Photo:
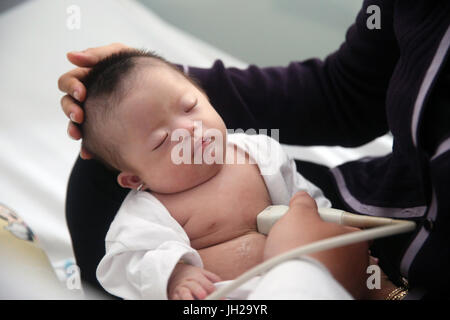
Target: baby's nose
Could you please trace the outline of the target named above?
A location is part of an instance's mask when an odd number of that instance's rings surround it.
[[[181,120],[177,121],[174,125],[174,130],[178,129],[182,129],[185,130],[193,137],[195,132],[199,130],[201,130],[201,123],[195,121],[184,119],[186,120]]]

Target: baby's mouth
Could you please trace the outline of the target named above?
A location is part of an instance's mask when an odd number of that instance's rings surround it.
[[[214,137],[202,137],[202,138],[195,141],[194,146],[194,154],[196,149],[202,152],[202,155],[206,147],[214,141]]]
[[[212,137],[203,137],[202,140],[202,149],[204,150],[208,144],[209,145],[213,140]]]

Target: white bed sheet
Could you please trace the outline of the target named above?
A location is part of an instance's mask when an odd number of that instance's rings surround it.
[[[122,42],[131,46],[152,49],[174,62],[196,66],[210,66],[215,59],[220,58],[229,66],[245,67],[245,63],[171,26],[137,2],[128,0],[72,0],[68,1],[37,0],[26,2],[0,14],[0,71],[0,200],[16,211],[35,232],[53,264],[73,256],[70,238],[66,225],[64,211],[65,193],[69,175],[79,150],[79,143],[69,139],[66,133],[67,120],[61,111],[59,101],[63,94],[57,90],[57,78],[72,67],[64,55],[69,51],[83,49],[115,42]],[[392,138],[385,136],[361,148],[353,149],[318,147],[287,147],[288,153],[297,158],[316,161],[332,166],[365,155],[380,155],[391,151]],[[67,8],[71,5],[77,5],[81,10],[81,29],[69,30],[66,26]]]

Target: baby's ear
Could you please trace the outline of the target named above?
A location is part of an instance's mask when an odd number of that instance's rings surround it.
[[[137,189],[143,182],[139,177],[129,172],[122,172],[118,175],[117,180],[118,184],[124,188]]]

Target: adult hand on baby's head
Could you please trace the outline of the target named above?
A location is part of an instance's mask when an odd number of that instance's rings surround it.
[[[306,192],[298,192],[291,199],[288,212],[273,226],[267,237],[264,254],[264,260],[266,260],[290,250],[316,241],[354,231],[359,229],[346,227],[333,223],[324,222],[319,215],[317,205],[314,199],[309,196]],[[369,259],[367,242],[362,242],[351,245],[314,253],[307,255],[322,263],[341,284],[356,298],[363,298],[366,292],[365,280],[367,276],[366,271]]]
[[[119,43],[113,43],[109,45],[87,49],[80,52],[70,52],[66,55],[69,61],[78,66],[78,67],[62,75],[58,80],[58,88],[67,94],[61,98],[61,105],[66,116],[70,118],[68,129],[68,133],[73,139],[78,140],[82,138],[80,130],[74,123],[82,123],[84,119],[84,113],[76,101],[83,102],[86,96],[86,89],[81,81],[95,64],[102,59],[112,54],[128,48],[126,45]],[[86,150],[82,149],[80,154],[82,158],[87,159],[91,158],[91,156]]]

